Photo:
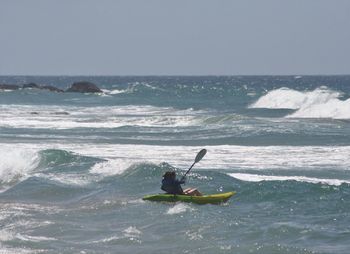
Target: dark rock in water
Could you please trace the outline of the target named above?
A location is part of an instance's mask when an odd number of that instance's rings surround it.
[[[64,111],[62,112],[56,112],[50,114],[59,115],[69,115],[69,113]]]
[[[25,84],[21,87],[24,89],[29,88],[38,88],[40,87],[36,84],[34,83],[30,83],[29,84]]]
[[[0,89],[3,90],[17,90],[21,87],[17,85],[2,84],[0,84]]]
[[[0,90],[17,90],[21,88],[25,89],[30,88],[32,88],[44,90],[48,90],[52,92],[64,92],[63,90],[53,86],[47,85],[41,86],[35,83],[27,83],[29,84],[24,84],[21,86],[18,85],[0,84]],[[67,92],[71,92],[90,93],[100,93],[103,91],[94,84],[90,82],[81,81],[83,82],[77,82],[72,84],[70,88],[65,91]]]
[[[90,82],[83,81],[81,82],[77,82],[72,84],[72,85],[68,90],[67,88],[66,92],[72,92],[89,93],[100,93],[103,91],[100,89],[94,84]]]
[[[51,86],[48,85],[44,86],[40,86],[39,89],[50,90],[48,91],[57,92],[64,92],[64,91],[58,88]]]
[[[48,90],[54,92],[64,92],[64,91],[60,89],[53,86],[48,85],[40,86],[34,83],[28,83],[30,84],[25,84],[21,87],[23,87],[23,89],[30,88],[34,88],[44,90]]]
[[[36,112],[30,112],[30,114],[34,115],[38,115],[40,113]]]

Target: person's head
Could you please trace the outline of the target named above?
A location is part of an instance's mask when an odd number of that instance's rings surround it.
[[[164,173],[163,178],[166,179],[175,179],[176,178],[176,174],[175,171],[168,171]]]

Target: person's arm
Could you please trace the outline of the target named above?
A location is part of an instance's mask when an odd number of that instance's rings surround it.
[[[185,177],[183,177],[179,180],[176,180],[176,183],[181,184],[185,184],[185,179],[186,181]]]

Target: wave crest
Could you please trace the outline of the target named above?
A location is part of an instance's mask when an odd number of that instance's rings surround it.
[[[265,95],[259,98],[256,102],[249,106],[251,108],[285,109],[294,109],[297,111],[285,117],[292,118],[321,118],[344,119],[350,119],[350,99],[345,100],[341,100],[342,93],[328,89],[327,87],[320,87],[312,91],[299,91],[283,87],[275,90],[270,91]]]
[[[339,186],[345,183],[346,184],[350,184],[350,181],[338,179],[327,179],[310,177],[300,176],[283,176],[261,175],[254,174],[238,173],[229,173],[228,175],[237,179],[244,181],[252,182],[271,181],[293,181],[310,183],[317,184],[323,184],[330,185]]]
[[[9,186],[20,180],[21,178],[26,176],[38,166],[40,161],[40,157],[38,153],[32,150],[23,149],[19,149],[9,150],[0,149],[1,158],[0,165],[0,190]]]

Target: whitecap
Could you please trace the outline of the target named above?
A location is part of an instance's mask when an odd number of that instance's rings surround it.
[[[90,169],[90,173],[95,174],[100,174],[108,176],[121,174],[127,170],[132,164],[133,163],[129,160],[123,159],[110,159],[110,160],[97,163]]]
[[[350,119],[350,99],[344,100],[339,99],[342,94],[339,92],[331,90],[326,87],[321,87],[311,91],[299,91],[287,88],[281,88],[270,91],[265,95],[259,98],[256,102],[249,106],[251,108],[286,109],[294,109],[297,111],[285,117],[290,118],[320,118],[343,119]]]
[[[314,178],[302,176],[283,176],[261,175],[254,174],[236,173],[229,173],[228,175],[237,179],[239,179],[243,181],[255,182],[268,181],[289,181],[293,180],[294,181],[311,183],[318,184],[320,183],[323,184],[338,186],[344,183],[350,184],[350,181],[337,179],[330,179]]]
[[[23,149],[18,147],[21,147],[17,145],[11,149],[7,149],[3,147],[0,150],[1,159],[0,162],[0,186],[4,187],[4,185],[8,186],[18,181],[22,178],[26,176],[37,167],[40,161],[40,157],[37,151],[30,149]]]
[[[142,233],[142,231],[141,231],[135,227],[133,226],[131,226],[129,227],[124,230],[123,231],[125,237],[139,237]]]
[[[16,233],[16,238],[23,241],[37,242],[48,241],[52,241],[57,240],[56,238],[43,236],[35,236],[25,235],[18,233],[17,235]]]
[[[187,211],[191,211],[195,210],[192,208],[187,204],[181,203],[177,203],[179,204],[176,204],[172,207],[167,210],[166,214],[172,215],[177,214],[183,213]]]
[[[313,91],[299,91],[288,88],[283,87],[281,88],[269,91],[266,95],[261,96],[256,102],[249,106],[251,108],[258,108],[281,109],[299,109],[304,107],[308,107],[312,105],[323,104],[331,100],[338,98],[342,94],[324,87],[317,88]]]
[[[3,229],[4,230],[0,230],[0,242],[4,242],[9,241],[15,238],[14,233],[10,231]]]
[[[117,89],[113,89],[115,90],[109,91],[109,94],[113,95],[118,94],[126,93],[130,91],[127,89],[119,89],[121,90]]]
[[[344,100],[334,99],[330,99],[330,100],[324,103],[323,103],[308,105],[302,107],[294,113],[287,116],[289,118],[321,118],[344,119],[350,119],[350,99],[343,101]]]
[[[196,115],[201,113],[201,111],[195,111],[191,109],[184,110],[180,110],[170,107],[157,107],[144,105],[96,107],[58,106],[47,105],[43,106],[33,105],[11,105],[11,108],[6,105],[0,105],[0,119],[1,117],[0,127],[23,128],[46,129],[62,129],[85,128],[116,128],[124,126],[143,126],[147,127],[170,126],[188,126],[196,124]],[[56,112],[65,112],[59,114]]]
[[[85,175],[81,174],[77,174],[55,173],[38,173],[34,174],[34,175],[41,178],[46,179],[66,185],[79,186],[83,186],[89,184],[91,179]]]
[[[350,166],[349,153],[350,155],[350,146],[242,146],[230,145],[208,146],[204,147],[200,146],[169,146],[147,145],[115,144],[94,144],[90,143],[78,144],[58,144],[53,143],[39,144],[16,143],[18,144],[2,144],[3,150],[14,150],[18,147],[27,150],[59,149],[73,152],[77,154],[104,159],[107,161],[95,165],[90,172],[98,174],[119,174],[124,172],[131,165],[143,162],[158,164],[165,162],[175,167],[186,170],[192,161],[194,156],[203,148],[207,149],[208,153],[200,162],[196,164],[196,169],[219,169],[223,170],[242,169],[252,169],[256,170],[271,169],[328,169],[332,167],[348,170]]]

